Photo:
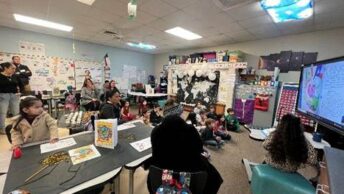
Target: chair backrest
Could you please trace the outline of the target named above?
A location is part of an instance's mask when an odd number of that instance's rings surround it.
[[[204,190],[207,180],[207,173],[204,171],[200,171],[198,172],[191,172],[190,186],[189,188],[192,193],[197,194],[204,194]],[[162,177],[163,169],[160,168],[153,165],[151,165],[149,169],[148,180],[149,178],[150,188],[153,190],[151,192],[155,193],[158,188],[162,185]],[[173,172],[173,178],[178,177],[180,172]]]

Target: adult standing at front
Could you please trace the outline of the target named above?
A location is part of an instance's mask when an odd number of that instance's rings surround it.
[[[7,115],[8,109],[13,115],[17,115],[19,112],[19,105],[20,91],[21,83],[17,76],[13,76],[16,70],[16,66],[8,62],[0,64],[1,68],[0,77],[0,133],[4,134],[5,124],[5,120]]]
[[[81,89],[81,105],[83,105],[85,107],[86,111],[92,111],[99,110],[100,102],[98,99],[98,93],[91,79],[85,79],[83,86]]]
[[[29,95],[31,90],[31,88],[29,84],[30,77],[32,76],[32,73],[29,68],[25,65],[21,64],[21,60],[19,56],[13,56],[12,59],[13,64],[17,67],[16,68],[15,75],[18,76],[19,79],[22,84],[22,85],[20,88],[20,92],[24,94],[25,95]]]

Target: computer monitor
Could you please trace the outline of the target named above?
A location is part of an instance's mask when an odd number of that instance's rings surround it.
[[[313,64],[304,65],[301,70],[299,92],[298,91],[297,110],[298,112],[313,119],[320,124],[328,128],[336,131],[344,135],[344,57],[331,59],[317,62]]]

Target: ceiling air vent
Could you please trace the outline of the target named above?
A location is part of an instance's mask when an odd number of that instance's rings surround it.
[[[124,36],[116,32],[106,30],[105,32],[104,30],[104,34],[108,36],[110,36],[117,39],[122,39],[123,37]]]
[[[230,10],[230,9],[245,5],[249,4],[250,3],[257,1],[255,0],[213,0],[214,3],[220,8],[225,11]]]

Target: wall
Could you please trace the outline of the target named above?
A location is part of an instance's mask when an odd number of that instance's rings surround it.
[[[56,56],[77,59],[84,59],[102,62],[105,54],[108,53],[111,61],[111,76],[114,77],[121,76],[122,72],[122,65],[128,65],[137,66],[137,70],[145,70],[147,75],[154,73],[154,57],[153,55],[117,48],[80,41],[75,41],[76,54],[73,54],[72,39],[65,38],[27,31],[19,30],[0,26],[0,51],[5,52],[18,53],[18,42],[23,41],[36,42],[45,44],[46,54],[48,56]]]
[[[168,56],[173,54],[182,55],[190,54],[196,52],[226,50],[240,50],[247,53],[247,59],[248,65],[257,69],[257,65],[259,56],[266,55],[273,53],[278,53],[285,50],[299,51],[314,52],[318,52],[318,59],[321,60],[341,56],[343,55],[344,47],[344,28],[339,28],[337,29],[300,34],[261,40],[245,42],[236,44],[227,45],[191,50],[182,50],[174,52],[161,54],[155,56],[155,75],[159,75],[163,65],[168,63]],[[299,78],[299,72],[288,72],[290,73],[280,75],[280,81],[296,82]]]

